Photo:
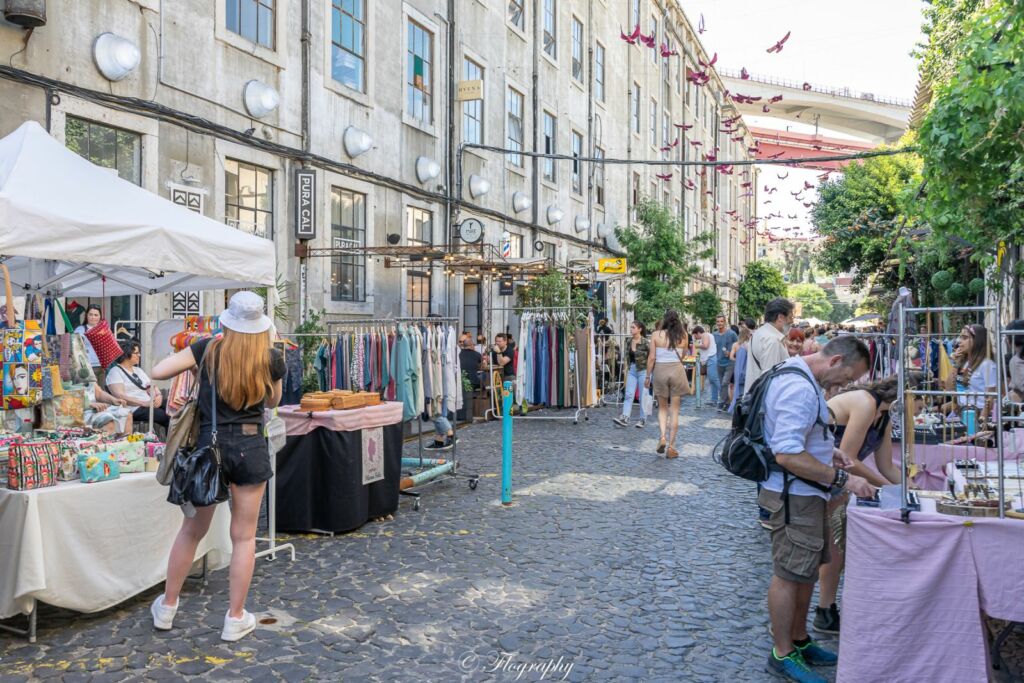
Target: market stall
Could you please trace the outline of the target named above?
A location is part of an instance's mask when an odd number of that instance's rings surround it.
[[[96,433],[82,421],[88,388],[66,372],[68,329],[58,321],[51,331],[37,319],[10,328],[23,338],[26,350],[41,337],[53,341],[38,368],[55,371],[23,409],[4,411],[2,442],[9,448],[5,456],[6,472],[0,493],[0,619],[22,613],[31,615],[25,634],[35,640],[35,601],[86,611],[102,610],[158,583],[163,577],[168,551],[180,525],[181,512],[166,502],[167,489],[158,485],[154,475],[155,447],[123,436]],[[13,297],[6,303],[24,317],[29,311],[17,299],[58,301],[73,296],[148,295],[175,291],[230,288],[273,284],[276,276],[273,242],[246,234],[188,210],[97,167],[51,138],[37,123],[28,122],[0,141],[0,259],[10,269]],[[218,511],[211,532],[198,551],[220,566],[229,558],[228,510]],[[42,425],[48,414],[54,424]]]
[[[371,519],[391,514],[397,510],[402,466],[402,402],[384,402],[379,405],[347,410],[304,411],[298,406],[282,406],[277,414],[284,419],[288,435],[286,445],[277,455],[277,524],[280,529],[334,533],[354,530]]]

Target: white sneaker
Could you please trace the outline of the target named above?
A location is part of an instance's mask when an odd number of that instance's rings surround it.
[[[172,607],[168,606],[164,603],[164,595],[162,594],[154,600],[151,606],[151,612],[153,619],[154,628],[161,630],[170,630],[173,626],[173,620],[176,614],[177,606]]]
[[[225,616],[224,625],[221,636],[222,641],[234,642],[239,640],[256,629],[256,619],[254,615],[247,611],[243,611],[243,616],[239,619],[232,618],[228,612]]]

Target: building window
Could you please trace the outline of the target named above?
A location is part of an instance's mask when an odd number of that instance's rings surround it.
[[[516,27],[520,30],[525,30],[525,23],[524,0],[508,0],[508,20]]]
[[[554,243],[542,242],[543,247],[540,255],[544,258],[554,263],[556,259],[556,246]]]
[[[640,176],[638,172],[634,172],[632,180],[632,204],[635,208],[640,202]]]
[[[507,92],[507,142],[506,147],[517,152],[523,149],[524,134],[523,125],[524,96],[510,87]],[[509,162],[518,167],[523,167],[522,154],[513,153],[508,155]]]
[[[254,235],[268,239],[273,239],[273,172],[265,168],[231,159],[225,159],[225,220],[227,224]]]
[[[656,101],[652,98],[650,102],[649,118],[650,138],[649,138],[651,146],[657,146],[658,134],[658,117],[657,112],[658,106]]]
[[[407,240],[408,244],[429,245],[433,244],[432,221],[432,214],[430,211],[414,207],[407,207]]]
[[[254,43],[273,50],[275,43],[274,0],[226,0],[226,23],[227,29]]]
[[[555,4],[556,0],[543,0],[543,48],[544,52],[554,59],[557,59],[556,22],[556,16],[557,12]]]
[[[332,35],[331,74],[333,79],[354,90],[365,93],[365,71],[366,37],[365,0],[332,0]]]
[[[595,83],[595,96],[599,102],[605,102],[605,48],[600,43],[596,43],[595,48],[595,60],[594,67],[595,71],[594,75]]]
[[[663,111],[662,118],[662,146],[666,147],[670,145],[670,119],[668,111]],[[668,153],[671,153],[670,149]]]
[[[598,162],[595,167],[594,172],[595,200],[597,205],[604,206],[605,202],[605,190],[604,163]],[[599,147],[594,147],[594,157],[597,159],[604,159],[604,150]]]
[[[523,238],[520,234],[510,233],[509,235],[510,249],[510,258],[523,258]]]
[[[484,119],[483,113],[484,99],[463,102],[463,139],[464,143],[482,144]],[[483,71],[482,67],[467,57],[464,61],[464,80],[483,80]]]
[[[640,0],[631,0],[631,14],[632,20],[630,26],[630,32],[635,27],[640,25]]]
[[[572,191],[577,194],[582,194],[582,163],[580,159],[583,155],[583,136],[579,133],[573,130],[572,135],[572,154],[574,158],[572,166]]]
[[[557,124],[555,116],[545,111],[543,114],[543,141],[545,154],[556,154]],[[556,168],[556,159],[544,158],[543,163],[543,179],[552,182],[556,182],[557,177]]]
[[[432,58],[432,33],[411,19],[408,23],[407,70],[407,87],[408,91],[407,106],[409,116],[429,126],[432,121],[432,95],[431,80]]]
[[[480,282],[470,282],[466,281],[463,286],[463,330],[471,333],[474,338],[482,331]]]
[[[578,82],[583,82],[583,23],[573,16],[571,29],[572,35],[572,78]]]
[[[365,195],[340,188],[333,187],[331,198],[331,216],[332,248],[362,248],[366,246]],[[362,254],[343,254],[333,257],[331,277],[332,283],[332,301],[365,302],[366,268],[366,257]]]
[[[651,36],[655,43],[655,48],[651,50],[652,62],[656,65],[660,54],[660,45],[658,41],[658,22],[653,16],[651,22]]]
[[[137,185],[142,185],[141,167],[141,136],[136,133],[106,126],[101,124],[71,116],[66,116],[65,141],[68,148],[95,164],[102,167],[116,170],[119,177]]]
[[[662,57],[662,79],[666,86],[670,85],[671,77],[671,57]],[[665,44],[670,52],[672,48],[672,42],[668,39],[666,30]],[[660,44],[655,50],[660,54]]]
[[[641,127],[640,118],[640,85],[634,82],[631,97],[630,112],[631,110],[631,128],[633,133],[639,135]]]
[[[418,271],[410,271],[407,275],[407,288],[406,295],[408,314],[413,317],[426,317],[430,314],[431,280],[429,273]]]

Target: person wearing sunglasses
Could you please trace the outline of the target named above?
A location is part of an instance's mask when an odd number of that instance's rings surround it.
[[[118,363],[108,370],[106,378],[107,390],[116,398],[123,401],[131,409],[134,420],[148,422],[149,418],[149,404],[153,401],[153,423],[167,428],[170,418],[162,406],[162,394],[152,383],[149,377],[139,366],[141,359],[140,347],[137,341],[129,340],[121,343],[122,356]]]

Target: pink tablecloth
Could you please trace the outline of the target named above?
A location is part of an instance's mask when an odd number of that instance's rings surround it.
[[[918,465],[918,471],[912,482],[918,488],[924,490],[946,490],[946,476],[944,470],[945,465],[956,459],[997,462],[997,451],[993,448],[984,448],[972,445],[925,445],[915,444],[912,459]],[[1004,459],[1006,463],[1019,462],[1022,456],[1015,443],[1024,444],[1024,430],[1014,429],[1018,434],[1016,441],[1009,439],[1005,447]],[[893,462],[898,464],[901,458],[899,442],[893,442]]]
[[[399,402],[385,402],[380,405],[348,410],[336,410],[317,412],[302,411],[298,406],[280,406],[277,413],[284,419],[288,436],[305,435],[319,427],[325,427],[334,431],[356,431],[395,424],[402,421],[403,405]]]
[[[846,572],[843,596],[838,682],[898,681],[960,682],[987,681],[986,644],[980,612],[1002,619],[1024,622],[1024,521],[980,518],[968,519],[938,514],[912,513],[909,526],[899,520],[899,511],[881,511],[851,506],[848,511]]]

